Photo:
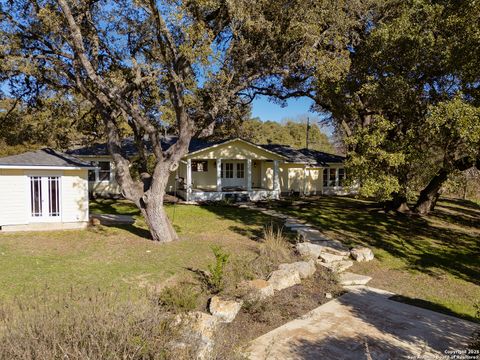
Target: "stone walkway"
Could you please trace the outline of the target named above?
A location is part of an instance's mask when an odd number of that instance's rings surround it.
[[[135,221],[133,217],[129,215],[104,214],[93,214],[92,213],[91,218],[98,219],[102,225],[109,225],[128,224],[133,224]]]
[[[286,359],[311,360],[315,359],[376,360],[399,359],[443,359],[447,351],[466,349],[472,333],[477,325],[473,323],[453,317],[395,301],[390,299],[391,293],[363,286],[354,288],[348,293],[317,308],[301,318],[288,323],[256,339],[251,343],[247,353],[249,360]]]
[[[332,271],[340,274],[339,279],[341,284],[345,286],[360,285],[366,285],[371,279],[371,277],[347,272],[344,272],[354,264],[350,259],[350,251],[344,244],[337,240],[333,240],[328,238],[324,235],[314,226],[303,220],[295,217],[286,215],[276,210],[259,207],[253,203],[240,204],[239,207],[258,211],[265,215],[279,219],[283,221],[285,228],[297,234],[299,238],[303,243],[297,244],[297,249],[302,256],[313,258],[319,265],[323,266]]]

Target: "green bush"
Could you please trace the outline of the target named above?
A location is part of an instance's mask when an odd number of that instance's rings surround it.
[[[159,304],[166,309],[170,311],[177,312],[191,311],[197,308],[200,295],[200,292],[193,286],[191,284],[181,283],[181,284],[163,289],[159,295]]]
[[[208,266],[209,273],[206,278],[207,286],[209,291],[214,294],[218,293],[222,291],[224,287],[224,278],[225,268],[230,256],[229,254],[224,251],[220,246],[212,246],[211,248],[215,257],[215,262],[209,265]]]

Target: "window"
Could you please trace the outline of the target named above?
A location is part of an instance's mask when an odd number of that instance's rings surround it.
[[[328,187],[328,173],[327,169],[324,169],[323,172],[323,185],[324,187]]]
[[[336,169],[334,168],[330,168],[329,171],[329,183],[328,181],[330,187],[336,185]]]
[[[30,193],[31,207],[30,211],[33,218],[45,219],[47,217],[60,217],[60,177],[56,176],[41,177],[39,176],[30,176]]]
[[[41,217],[43,213],[42,208],[42,184],[41,177],[33,176],[35,177],[30,177],[31,199],[31,216],[34,217]]]
[[[345,169],[343,168],[339,168],[338,171],[339,186],[343,186],[345,178]]]
[[[99,172],[99,176],[98,181],[110,181],[110,175],[111,169],[110,162],[106,161],[100,161],[98,162]]]
[[[192,171],[195,172],[208,172],[208,161],[192,161]]]
[[[93,182],[97,181],[96,180],[96,174],[95,170],[89,170],[88,173],[88,181]],[[96,166],[95,164],[94,166]]]
[[[236,177],[239,178],[244,178],[245,167],[244,165],[246,164],[242,163],[237,163],[237,170]]]
[[[225,178],[233,178],[234,163],[225,163]]]
[[[48,177],[48,183],[49,205],[49,216],[52,217],[56,217],[60,216],[59,192],[59,177]]]

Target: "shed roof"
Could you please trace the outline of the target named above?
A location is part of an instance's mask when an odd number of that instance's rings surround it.
[[[16,167],[55,167],[88,168],[93,167],[88,163],[80,160],[74,157],[49,148],[45,148],[37,151],[26,152],[21,154],[0,158],[0,166],[6,166],[11,168]]]

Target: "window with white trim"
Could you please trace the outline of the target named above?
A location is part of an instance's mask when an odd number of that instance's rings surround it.
[[[239,178],[244,178],[245,172],[245,164],[243,163],[237,163],[237,168],[236,177]]]
[[[106,161],[99,161],[98,164],[99,171],[98,174],[98,181],[110,181],[111,166],[110,162]]]
[[[345,169],[343,168],[339,168],[338,171],[338,182],[339,186],[343,186],[344,185],[345,177],[346,177],[345,173]]]
[[[336,184],[336,177],[337,169],[335,168],[330,168],[329,171],[329,177],[328,186],[331,187],[335,186]]]
[[[201,161],[195,160],[196,161],[192,161],[191,165],[192,169],[192,172],[208,172],[208,161],[204,160]]]
[[[49,217],[51,218],[60,217],[60,176],[30,176],[30,211],[31,217],[39,219]]]

